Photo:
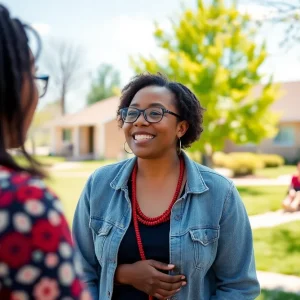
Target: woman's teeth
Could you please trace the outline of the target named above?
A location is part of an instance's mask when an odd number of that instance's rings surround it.
[[[154,136],[150,135],[135,135],[134,139],[139,141],[140,140],[146,140],[154,138]]]

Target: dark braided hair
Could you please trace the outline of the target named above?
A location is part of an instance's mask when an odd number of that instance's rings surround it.
[[[25,29],[30,29],[37,38],[38,46],[40,50],[40,40],[38,35],[30,26],[22,24],[20,20],[11,18],[8,10],[2,5],[0,5],[0,165],[21,171],[27,171],[33,175],[44,176],[40,168],[41,165],[30,156],[25,149],[24,144],[24,118],[32,101],[34,82],[31,70],[32,63],[31,58],[31,54]],[[5,139],[5,133],[9,136],[16,136],[20,150],[28,163],[29,167],[24,167],[17,164],[6,148]],[[21,99],[21,93],[25,77],[29,78],[30,88],[29,98],[27,102],[27,106],[23,107]]]
[[[188,148],[194,142],[199,139],[203,129],[202,125],[203,121],[203,114],[205,110],[200,104],[199,100],[196,97],[188,88],[181,83],[170,81],[160,73],[156,74],[145,73],[136,76],[122,89],[121,101],[118,112],[123,108],[129,107],[132,100],[138,91],[148,86],[157,86],[164,87],[174,94],[176,102],[175,104],[182,119],[187,121],[189,125],[189,128],[183,137],[181,137],[181,142],[182,148]],[[121,118],[118,118],[120,127],[124,126]]]

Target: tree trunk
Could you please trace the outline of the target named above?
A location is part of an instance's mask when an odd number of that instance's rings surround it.
[[[202,164],[210,168],[214,167],[213,166],[212,155],[207,154],[203,154],[203,159]]]
[[[63,84],[61,92],[61,114],[64,116],[66,112],[65,101],[66,95],[66,91],[65,84]]]
[[[203,165],[208,166],[206,167],[212,168],[213,166],[213,158],[212,160],[213,154],[213,149],[211,145],[207,143],[206,142],[204,150],[205,148],[205,150],[203,154],[203,162],[202,160]]]

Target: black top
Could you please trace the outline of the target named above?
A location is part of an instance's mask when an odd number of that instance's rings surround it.
[[[147,226],[139,223],[139,227],[142,241],[145,253],[146,259],[152,259],[169,264],[169,243],[170,221],[164,223],[154,226]],[[141,260],[137,243],[133,221],[132,219],[130,225],[121,242],[118,254],[118,265],[123,264],[131,264]],[[112,300],[148,300],[148,295],[140,291],[131,286],[123,285],[115,285],[114,288]],[[130,199],[131,197],[131,189],[129,188]]]
[[[139,223],[139,227],[145,253],[147,259],[152,259],[169,264],[169,239],[170,221],[155,226],[147,226]],[[131,221],[130,225],[121,243],[118,254],[118,264],[131,264],[141,260],[137,244],[133,221]],[[112,300],[148,300],[148,295],[140,291],[131,286],[121,285],[115,285]]]

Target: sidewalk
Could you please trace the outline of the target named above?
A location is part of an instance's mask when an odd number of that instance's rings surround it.
[[[268,272],[258,271],[257,273],[260,284],[262,289],[271,290],[278,290],[291,293],[299,294],[299,300],[300,298],[300,277],[280,274]]]
[[[288,176],[281,176],[277,178],[271,179],[248,178],[234,178],[232,179],[235,185],[238,186],[277,186],[281,185],[288,187],[290,184],[291,180],[291,176],[287,175]]]
[[[300,220],[300,210],[299,212],[287,213],[289,212],[284,212],[281,210],[274,212],[268,212],[264,214],[251,216],[249,217],[251,225],[251,228],[254,229],[265,227],[273,227],[282,224],[298,220]],[[300,253],[299,255],[299,260],[300,258]]]
[[[257,271],[258,279],[260,283],[262,289],[271,290],[278,290],[291,293],[300,294],[300,277],[268,272],[261,271]],[[249,217],[252,229],[271,227],[297,220],[300,220],[300,212],[287,213],[280,210],[275,212],[268,212],[264,214],[251,216]],[[300,253],[299,258],[300,260]]]

